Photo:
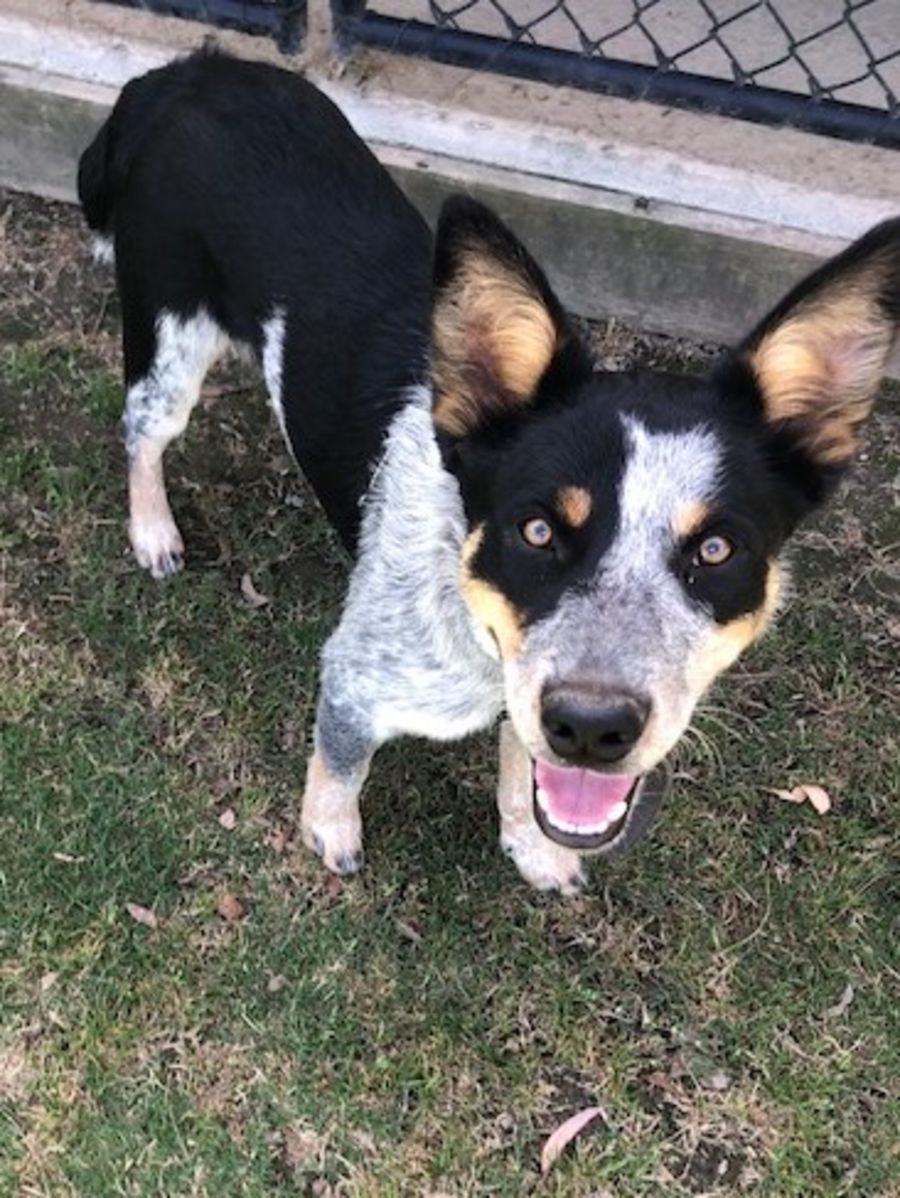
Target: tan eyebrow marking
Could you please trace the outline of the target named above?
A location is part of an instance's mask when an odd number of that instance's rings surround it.
[[[556,509],[565,521],[573,527],[580,528],[586,523],[591,514],[593,504],[590,492],[581,486],[570,485],[563,487],[557,492],[556,503]]]
[[[691,500],[680,506],[673,514],[671,526],[676,537],[685,540],[699,532],[704,525],[710,520],[711,510],[708,504],[703,501]]]

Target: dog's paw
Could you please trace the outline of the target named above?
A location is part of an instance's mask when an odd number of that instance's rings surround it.
[[[359,872],[364,862],[361,821],[352,819],[327,821],[321,820],[315,823],[301,821],[301,834],[304,843],[323,863],[330,872],[340,875],[349,875]]]
[[[183,566],[184,547],[182,538],[173,519],[157,518],[152,520],[144,521],[133,520],[129,526],[129,536],[136,560],[141,567],[150,571],[153,578],[162,579],[179,572]]]
[[[556,844],[544,835],[535,823],[532,828],[519,826],[510,831],[503,831],[500,838],[501,849],[513,862],[524,880],[539,891],[554,892],[569,897],[582,893],[587,881],[579,854],[574,850]]]

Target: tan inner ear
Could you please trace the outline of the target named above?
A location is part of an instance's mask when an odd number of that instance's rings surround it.
[[[433,321],[435,403],[434,420],[439,427],[454,435],[462,435],[477,425],[489,412],[528,403],[557,349],[557,329],[549,310],[527,281],[473,249],[466,257],[459,277],[436,306]]]
[[[894,332],[867,288],[859,285],[839,296],[811,303],[771,331],[751,353],[750,361],[763,394],[767,416],[771,422],[793,422],[799,430],[801,443],[816,460],[826,464],[848,463],[856,449],[855,427],[869,415],[890,352]]]

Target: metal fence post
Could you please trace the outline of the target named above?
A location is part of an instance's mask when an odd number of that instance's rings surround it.
[[[333,17],[333,33],[336,50],[347,51],[354,41],[354,26],[365,15],[367,0],[330,0]]]
[[[310,65],[315,64],[323,66],[335,55],[335,21],[332,4],[332,0],[306,0],[306,34],[305,49],[307,61]]]

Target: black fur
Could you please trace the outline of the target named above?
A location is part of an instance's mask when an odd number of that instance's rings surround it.
[[[231,337],[260,351],[260,326],[278,304],[289,312],[283,375],[287,430],[295,453],[343,541],[352,548],[358,531],[359,507],[386,428],[411,383],[424,376],[432,241],[425,223],[336,108],[321,92],[295,74],[205,51],[134,80],[125,87],[111,117],[80,160],[79,191],[90,227],[114,235],[123,314],[126,382],[147,372],[152,355],[154,319],[162,309],[189,316],[202,304]]]

